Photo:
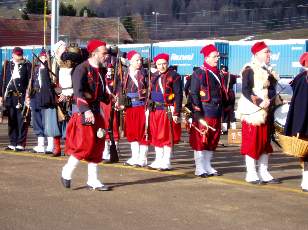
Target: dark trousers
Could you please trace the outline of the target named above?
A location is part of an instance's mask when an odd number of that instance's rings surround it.
[[[12,97],[11,100],[11,106],[7,106],[8,116],[8,133],[10,141],[10,145],[15,146],[20,145],[24,147],[25,147],[28,128],[28,124],[24,121],[24,117],[22,116],[22,112],[21,110],[16,108],[18,101],[17,97]]]
[[[235,114],[234,110],[235,104],[230,104],[232,105],[229,105],[225,108],[223,108],[222,118],[222,122],[224,123],[228,123],[228,128],[230,124],[230,122],[236,122]]]
[[[44,115],[43,110],[41,110],[38,104],[38,100],[35,94],[31,99],[30,103],[31,111],[31,117],[33,129],[34,132],[37,137],[44,137]]]
[[[44,137],[44,120],[43,113],[41,109],[33,109],[31,115],[32,113],[32,122],[33,130],[34,132],[37,137]]]

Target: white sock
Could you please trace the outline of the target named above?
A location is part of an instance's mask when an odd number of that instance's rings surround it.
[[[53,152],[54,146],[54,137],[47,137],[47,140],[48,144],[46,148],[46,151],[49,152]]]
[[[262,154],[259,159],[259,176],[261,180],[266,182],[271,180],[273,179],[272,175],[268,172],[268,161],[269,157],[268,154]]]
[[[64,166],[62,170],[62,178],[67,179],[65,180],[70,180],[72,179],[72,175],[79,162],[79,160],[73,156],[71,155],[68,160],[66,164]]]
[[[106,140],[105,142],[105,146],[103,152],[102,159],[106,160],[110,160],[110,146],[109,141]]]
[[[99,179],[98,178],[98,165],[95,163],[88,163],[88,178],[87,185],[92,186],[90,187],[95,188],[102,187],[103,185]]]
[[[170,169],[171,167],[171,147],[167,146],[164,146],[163,149],[163,156],[161,162],[160,168],[165,169]]]
[[[157,169],[161,167],[161,163],[163,156],[163,151],[164,151],[162,147],[155,147],[155,159],[150,165],[150,167],[154,168],[158,168]]]
[[[44,137],[38,137],[38,145],[33,148],[34,151],[40,153],[44,153],[45,151]]]
[[[142,166],[142,167],[147,165],[147,161],[148,147],[147,145],[140,145],[140,149],[139,147],[140,153],[139,151],[138,165]]]
[[[206,171],[204,168],[204,151],[198,151],[194,150],[194,154],[195,166],[196,166],[195,171],[195,175],[197,175],[198,176],[203,174],[207,172]]]
[[[304,169],[302,175],[302,180],[301,185],[302,189],[304,189],[308,190],[308,171],[304,171]]]
[[[247,155],[245,155],[246,171],[247,169],[246,176],[245,180],[248,182],[256,181],[260,179],[259,178],[256,170],[256,160],[251,157]]]
[[[131,148],[132,154],[131,159],[130,157],[127,161],[127,163],[131,165],[135,165],[138,164],[139,152],[140,151],[139,144],[138,142],[131,142],[130,145],[131,143]]]
[[[209,174],[213,174],[218,172],[211,166],[211,162],[213,155],[213,151],[205,150],[204,159],[205,159],[204,162],[204,167],[206,171]]]
[[[226,123],[222,123],[222,131],[225,132],[228,130],[228,124]]]

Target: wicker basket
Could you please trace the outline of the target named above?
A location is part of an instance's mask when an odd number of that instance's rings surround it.
[[[287,136],[280,134],[278,134],[279,142],[281,145],[284,153],[296,157],[303,157],[307,155],[308,155],[308,140],[301,139],[297,137],[293,136]]]

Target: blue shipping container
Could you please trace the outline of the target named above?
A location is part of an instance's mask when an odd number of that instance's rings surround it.
[[[128,52],[132,50],[134,50],[140,53],[142,57],[147,58],[151,58],[151,44],[149,43],[145,44],[123,44],[118,46],[121,52]]]
[[[166,53],[170,55],[169,65],[176,65],[178,68],[178,74],[185,75],[193,73],[193,67],[202,65],[204,61],[204,58],[200,51],[203,46],[210,44],[215,44],[220,53],[221,57],[219,64],[228,64],[228,54],[229,48],[228,42],[224,41],[199,40],[191,40],[187,41],[175,41],[155,43],[152,46],[152,57],[154,57],[160,53]]]
[[[2,48],[0,48],[0,75],[2,71],[2,64],[3,66],[2,59]]]
[[[291,40],[265,40],[266,44],[270,47],[271,53],[271,64],[274,68],[280,75],[283,78],[290,78],[298,74],[301,67],[299,63],[299,58],[303,52],[307,49],[307,41],[303,40],[289,39]],[[250,62],[252,55],[250,50],[252,45],[257,41],[239,41],[235,42],[229,42],[229,69],[231,73],[239,74],[246,63]]]

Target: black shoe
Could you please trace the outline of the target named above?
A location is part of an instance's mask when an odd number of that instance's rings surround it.
[[[308,189],[302,189],[303,192],[308,192]]]
[[[15,151],[16,147],[12,148],[8,146],[3,149],[6,151]]]
[[[104,159],[101,161],[105,164],[111,164],[112,162],[110,160]]]
[[[202,173],[204,174],[198,175],[198,177],[203,178],[207,178],[208,176],[208,174],[206,173]]]
[[[133,166],[133,167],[138,168],[142,168],[142,166],[138,164],[134,165]]]
[[[152,167],[149,165],[148,164],[147,169],[152,170],[159,170],[156,168]]]
[[[159,168],[158,171],[171,171],[171,169],[169,168]]]
[[[71,180],[63,179],[65,178],[61,177],[61,182],[65,188],[70,188],[71,186]]]
[[[16,146],[15,150],[16,152],[20,152],[25,151],[25,148],[23,146],[17,145],[19,146]]]
[[[108,186],[104,185],[100,187],[94,188],[93,187],[88,185],[88,189],[92,191],[107,191],[111,190]]]
[[[214,173],[208,174],[208,177],[218,176],[222,176],[222,173],[216,172]]]
[[[282,183],[281,180],[277,179],[273,179],[269,181],[262,181],[266,184],[281,184]]]
[[[255,185],[264,185],[265,183],[265,182],[258,180],[254,181],[247,182],[247,183]]]
[[[51,151],[45,151],[45,155],[46,154],[50,155],[54,153]]]

